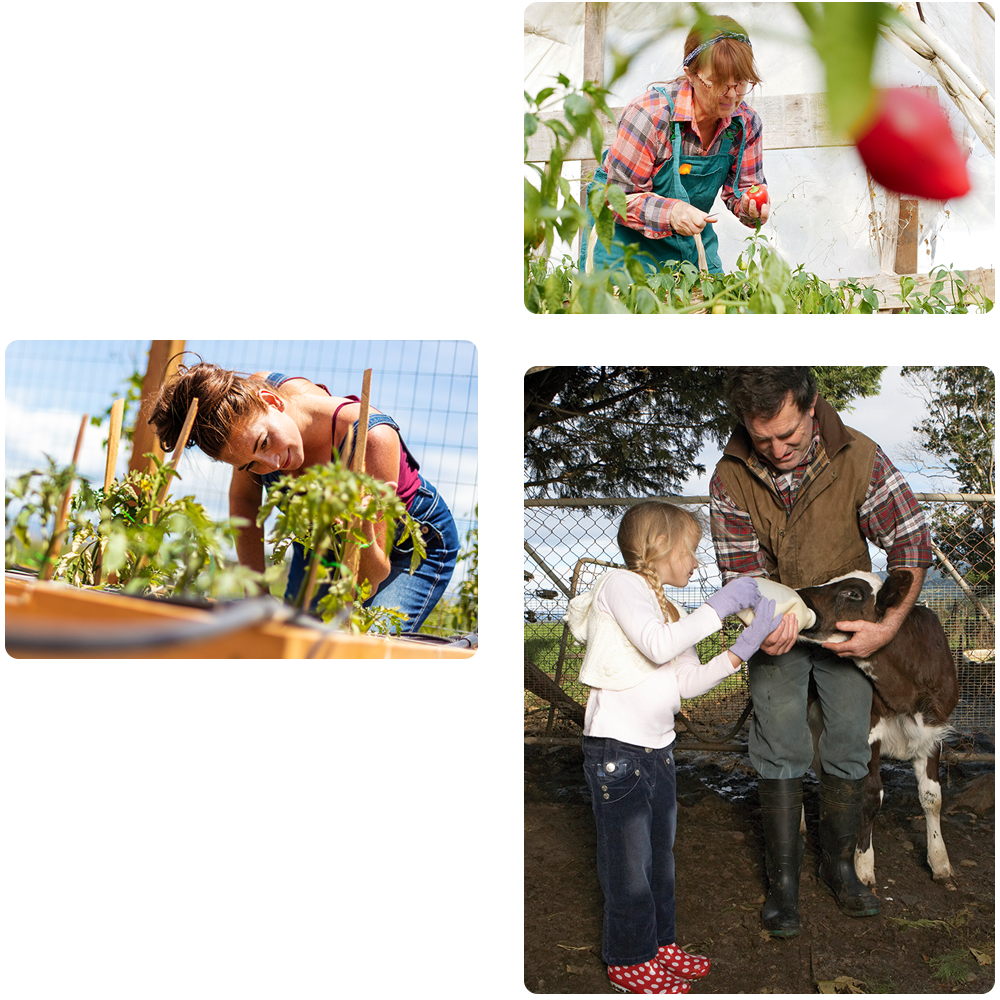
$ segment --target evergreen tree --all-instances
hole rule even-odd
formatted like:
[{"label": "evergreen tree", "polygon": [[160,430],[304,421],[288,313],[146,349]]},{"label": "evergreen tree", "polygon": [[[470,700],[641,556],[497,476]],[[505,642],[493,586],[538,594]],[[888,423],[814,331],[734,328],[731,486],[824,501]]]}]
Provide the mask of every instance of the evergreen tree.
[{"label": "evergreen tree", "polygon": [[[947,491],[972,494],[995,494],[995,376],[989,368],[980,366],[956,366],[950,367],[904,366],[901,373],[927,402],[928,416],[914,428],[922,452],[939,463],[927,471],[940,473],[948,482]],[[966,508],[938,504],[932,516],[933,541],[973,586],[992,586],[995,578],[995,553],[994,503],[978,503]]]},{"label": "evergreen tree", "polygon": [[[590,367],[541,367],[529,369],[525,377],[524,408],[525,490],[530,497],[636,496],[676,493],[692,473],[705,474],[697,458],[707,441],[722,448],[737,423],[722,397],[727,368],[720,366],[676,367]],[[878,395],[883,367],[825,366],[813,368],[821,395],[838,410],[849,410],[852,398]]]}]

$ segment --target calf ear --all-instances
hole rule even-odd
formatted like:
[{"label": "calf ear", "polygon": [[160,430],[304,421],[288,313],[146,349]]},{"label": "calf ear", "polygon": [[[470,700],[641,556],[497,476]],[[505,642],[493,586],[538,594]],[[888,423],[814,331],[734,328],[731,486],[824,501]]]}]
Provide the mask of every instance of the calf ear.
[{"label": "calf ear", "polygon": [[888,609],[898,604],[905,598],[913,583],[913,574],[907,570],[893,570],[889,575],[876,595],[876,611],[880,619]]}]

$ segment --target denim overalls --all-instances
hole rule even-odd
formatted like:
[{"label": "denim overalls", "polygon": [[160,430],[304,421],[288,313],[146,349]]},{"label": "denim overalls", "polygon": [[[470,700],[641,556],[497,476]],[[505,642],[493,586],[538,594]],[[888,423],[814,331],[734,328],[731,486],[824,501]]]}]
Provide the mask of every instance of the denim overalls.
[{"label": "denim overalls", "polygon": [[[682,153],[681,125],[679,121],[673,121],[672,155],[652,178],[652,192],[658,196],[682,200],[706,213],[710,213],[716,197],[730,172],[730,153],[735,141],[739,137],[735,176],[739,177],[745,145],[745,135],[741,120],[734,116],[723,135],[719,152],[708,156],[687,156]],[[660,266],[670,261],[686,260],[697,265],[698,257],[694,237],[677,234],[659,239],[648,238],[640,231],[615,223],[612,250],[610,255],[593,231],[594,220],[587,207],[587,224],[581,234],[580,271],[586,271],[589,240],[594,241],[593,270],[618,266],[624,260],[623,247],[619,244],[632,243],[651,254]],[[717,247],[719,242],[712,223],[707,223],[701,235],[709,271],[713,273],[723,273]],[[588,203],[591,190],[595,184],[603,185],[607,180],[607,174],[602,164],[587,189]],[[647,257],[638,257],[645,270],[653,274],[657,269]],[[655,87],[667,100],[671,117],[674,109],[672,100],[665,89]],[[684,164],[691,169],[682,179],[679,168]]]}]

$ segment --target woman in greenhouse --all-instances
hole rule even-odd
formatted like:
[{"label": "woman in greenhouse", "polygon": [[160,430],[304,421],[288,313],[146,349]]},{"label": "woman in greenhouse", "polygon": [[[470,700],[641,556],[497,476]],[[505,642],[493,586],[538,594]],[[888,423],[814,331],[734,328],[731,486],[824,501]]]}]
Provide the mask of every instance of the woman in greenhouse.
[{"label": "woman in greenhouse", "polygon": [[624,259],[624,244],[633,244],[652,255],[656,265],[645,255],[638,258],[650,273],[671,260],[699,263],[695,235],[701,235],[708,268],[713,273],[722,273],[712,207],[720,189],[723,203],[748,228],[767,221],[771,205],[749,196],[749,188],[765,185],[762,158],[762,124],[756,112],[741,100],[751,86],[762,82],[754,62],[750,39],[742,27],[729,16],[715,16],[712,35],[704,39],[697,27],[688,34],[684,48],[683,75],[669,83],[652,86],[625,107],[614,140],[587,191],[610,180],[626,192],[627,218],[616,218],[611,252],[598,239],[590,212],[581,239],[580,270],[618,266]]},{"label": "woman in greenhouse", "polygon": [[[182,365],[161,389],[149,419],[166,451],[174,450],[192,399],[200,400],[187,444],[233,467],[229,496],[230,514],[249,521],[236,540],[240,563],[261,572],[265,567],[263,529],[256,523],[263,492],[283,476],[298,476],[313,466],[329,463],[335,448],[345,466],[351,464],[361,408],[358,396],[333,396],[326,387],[302,377],[264,371],[247,376],[200,361],[191,367]],[[421,473],[393,418],[370,407],[364,471],[393,487],[412,518],[418,522],[427,553],[411,575],[412,541],[401,539],[401,525],[387,556],[385,542],[386,525],[381,520],[364,525],[370,544],[360,549],[359,580],[367,579],[374,590],[365,607],[399,608],[407,617],[403,632],[416,632],[443,594],[455,568],[459,547],[457,528],[445,501]],[[285,598],[294,602],[304,580],[307,552],[295,542]],[[320,590],[312,604],[313,611],[322,594]]]}]

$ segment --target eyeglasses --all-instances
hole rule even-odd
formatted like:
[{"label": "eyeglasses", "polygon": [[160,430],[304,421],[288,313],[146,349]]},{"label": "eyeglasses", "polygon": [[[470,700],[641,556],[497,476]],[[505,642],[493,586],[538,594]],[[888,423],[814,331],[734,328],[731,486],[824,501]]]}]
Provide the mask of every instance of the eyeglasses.
[{"label": "eyeglasses", "polygon": [[730,90],[734,90],[736,97],[744,97],[749,88],[749,81],[738,81],[733,84],[717,84],[712,81],[708,81],[702,78],[699,74],[695,74],[698,80],[705,86],[714,93],[720,96],[727,94]]}]

